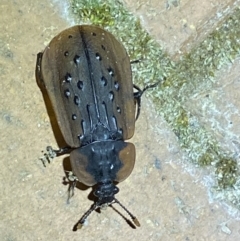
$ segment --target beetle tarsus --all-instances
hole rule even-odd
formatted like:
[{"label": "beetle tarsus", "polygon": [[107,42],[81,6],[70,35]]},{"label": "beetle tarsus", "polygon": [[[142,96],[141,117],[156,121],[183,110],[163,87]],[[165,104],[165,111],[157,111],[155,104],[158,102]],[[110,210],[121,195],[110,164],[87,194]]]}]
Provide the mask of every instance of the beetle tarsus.
[{"label": "beetle tarsus", "polygon": [[52,160],[53,159],[57,156],[55,151],[53,150],[51,146],[47,146],[46,148],[46,152],[44,152],[43,157],[40,158],[40,159],[42,162],[44,166],[45,168],[46,166],[46,162],[50,163]]}]

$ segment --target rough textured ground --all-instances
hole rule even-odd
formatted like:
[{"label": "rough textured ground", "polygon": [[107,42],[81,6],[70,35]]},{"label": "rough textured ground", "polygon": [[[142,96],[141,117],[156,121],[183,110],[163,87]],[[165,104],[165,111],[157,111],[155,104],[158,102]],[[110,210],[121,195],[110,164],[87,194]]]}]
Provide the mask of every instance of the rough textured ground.
[{"label": "rough textured ground", "polygon": [[[225,203],[212,198],[209,187],[213,184],[207,170],[197,169],[185,162],[186,156],[179,146],[176,138],[164,120],[157,116],[151,103],[143,97],[142,113],[136,127],[136,134],[132,140],[137,148],[137,160],[135,169],[129,178],[118,186],[121,190],[117,198],[137,216],[142,226],[133,230],[119,214],[110,208],[91,215],[86,226],[81,231],[72,232],[73,226],[92,203],[87,197],[91,190],[76,190],[71,202],[67,204],[67,186],[62,184],[64,173],[63,167],[67,165],[68,159],[60,157],[45,169],[38,159],[46,145],[57,146],[42,95],[36,84],[34,73],[35,69],[36,54],[43,49],[50,39],[62,30],[72,25],[65,2],[38,1],[12,1],[2,0],[0,4],[0,74],[1,78],[0,121],[1,138],[0,161],[1,168],[0,183],[0,234],[1,240],[148,240],[240,240],[239,212]],[[201,29],[201,33],[208,34],[217,22],[216,14],[228,8],[232,8],[237,1],[200,1],[150,1],[135,5],[132,1],[126,1],[126,6],[141,17],[145,27],[166,49],[174,58],[204,38],[204,34],[198,34],[198,39],[194,38],[195,31]],[[219,73],[219,80],[211,94],[217,95],[216,104],[232,103],[240,110],[239,95],[240,81],[239,70],[240,62],[237,58],[232,65],[224,67]],[[239,134],[239,114],[233,119],[235,131]],[[220,131],[219,138],[224,143],[229,140]],[[154,18],[149,18],[148,12],[153,10],[157,13]],[[221,115],[218,115],[223,130],[227,123],[221,122]],[[197,106],[199,102],[194,99],[191,103]],[[124,214],[121,209],[115,206]]]}]

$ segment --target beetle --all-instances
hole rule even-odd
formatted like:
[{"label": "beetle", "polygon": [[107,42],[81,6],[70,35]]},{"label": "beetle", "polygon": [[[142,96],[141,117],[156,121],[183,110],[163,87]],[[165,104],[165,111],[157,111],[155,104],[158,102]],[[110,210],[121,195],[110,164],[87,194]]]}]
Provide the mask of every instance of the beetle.
[{"label": "beetle", "polygon": [[139,222],[114,196],[120,191],[116,184],[127,178],[132,172],[135,162],[135,147],[132,143],[124,142],[134,136],[135,122],[139,115],[141,104],[141,96],[147,89],[155,87],[158,83],[147,86],[142,90],[133,84],[130,59],[124,47],[112,34],[99,27],[90,25],[77,25],[63,31],[53,38],[44,51],[38,54],[36,66],[36,77],[39,87],[45,89],[50,99],[61,131],[68,147],[58,150],[47,148],[57,155],[70,152],[70,160],[73,172],[76,177],[74,183],[78,181],[88,186],[95,186],[94,194],[98,199],[77,223],[77,228],[81,228],[90,213],[99,207],[118,203],[130,216],[136,226],[140,226]]}]

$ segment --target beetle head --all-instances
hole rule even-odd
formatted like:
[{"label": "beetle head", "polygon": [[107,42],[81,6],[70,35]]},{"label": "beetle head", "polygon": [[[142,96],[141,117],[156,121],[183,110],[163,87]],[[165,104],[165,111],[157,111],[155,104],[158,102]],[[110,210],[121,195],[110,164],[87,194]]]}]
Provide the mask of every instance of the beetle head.
[{"label": "beetle head", "polygon": [[99,183],[94,193],[95,196],[98,197],[98,202],[102,203],[100,205],[104,204],[108,204],[113,202],[114,198],[115,197],[113,196],[119,192],[119,188],[114,185],[110,180],[109,182]]},{"label": "beetle head", "polygon": [[82,217],[78,222],[76,226],[77,229],[81,229],[84,223],[87,218],[92,212],[93,211],[100,207],[100,208],[104,208],[112,204],[117,203],[126,211],[131,218],[135,225],[139,227],[141,225],[140,224],[136,217],[131,214],[114,196],[115,194],[119,192],[119,188],[114,185],[114,183],[110,181],[106,182],[98,183],[96,190],[94,191],[94,195],[99,198]]}]

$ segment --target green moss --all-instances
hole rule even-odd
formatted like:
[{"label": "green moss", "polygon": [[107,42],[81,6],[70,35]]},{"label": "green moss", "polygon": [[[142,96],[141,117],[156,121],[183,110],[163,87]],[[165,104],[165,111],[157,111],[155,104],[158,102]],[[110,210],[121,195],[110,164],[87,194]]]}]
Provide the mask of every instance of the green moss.
[{"label": "green moss", "polygon": [[155,82],[164,76],[167,77],[160,87],[148,92],[153,99],[159,114],[165,118],[169,125],[177,136],[182,149],[188,154],[190,160],[200,166],[205,166],[212,165],[216,170],[216,182],[219,188],[233,187],[237,179],[237,167],[236,162],[232,157],[233,155],[222,148],[215,138],[213,134],[206,130],[199,120],[197,115],[186,104],[190,97],[195,93],[211,89],[215,81],[214,76],[223,65],[227,63],[231,63],[240,53],[240,30],[239,26],[240,20],[240,9],[236,8],[226,20],[210,34],[197,46],[189,53],[182,56],[178,62],[174,62],[150,36],[141,26],[139,20],[129,13],[119,1],[111,0],[72,0],[73,11],[77,14],[80,23],[90,23],[102,26],[114,34],[125,46],[132,60],[138,59],[143,60],[138,64],[132,65],[134,82],[139,85],[145,85],[150,82]]},{"label": "green moss", "polygon": [[216,165],[216,173],[218,181],[218,184],[220,188],[226,188],[231,187],[236,183],[237,177],[237,163],[235,160],[227,158],[222,158],[224,159],[219,160]]},{"label": "green moss", "polygon": [[180,128],[181,130],[181,128],[185,128],[187,127],[189,123],[188,119],[188,115],[186,111],[187,110],[182,109],[182,111],[181,111],[176,119],[176,126]]},{"label": "green moss", "polygon": [[114,17],[112,14],[111,7],[110,5],[103,2],[102,3],[97,1],[85,0],[81,0],[83,1],[72,1],[72,5],[73,11],[76,15],[80,17],[82,21],[89,22],[89,20],[92,24],[104,27],[107,26],[111,26],[115,24]]},{"label": "green moss", "polygon": [[208,166],[212,164],[210,163],[214,163],[214,154],[213,156],[210,152],[210,150],[207,150],[204,155],[203,155],[198,159],[197,163],[201,166]]},{"label": "green moss", "polygon": [[[201,166],[213,165],[217,168],[216,177],[219,187],[226,188],[234,185],[236,181],[237,165],[234,166],[235,161],[231,158],[231,154],[229,152],[229,159],[234,168],[222,168],[221,164],[226,151],[222,149],[220,145],[212,135],[206,131],[199,121],[197,116],[191,113],[193,111],[185,106],[186,102],[193,93],[197,93],[202,90],[210,90],[214,83],[214,77],[218,70],[225,64],[233,61],[239,55],[240,49],[240,31],[239,27],[240,17],[240,10],[236,9],[234,13],[218,28],[214,31],[198,46],[189,53],[182,57],[180,61],[173,64],[164,72],[168,77],[162,86],[161,95],[156,97],[155,102],[158,107],[159,112],[168,122],[178,137],[179,142],[182,148],[187,152],[190,159],[195,163]],[[188,113],[188,119],[184,113]],[[222,174],[219,170],[224,171]],[[217,162],[219,166],[215,166]]]}]

